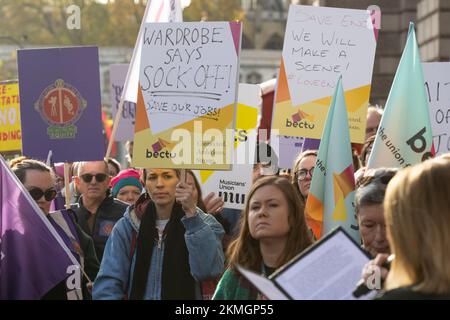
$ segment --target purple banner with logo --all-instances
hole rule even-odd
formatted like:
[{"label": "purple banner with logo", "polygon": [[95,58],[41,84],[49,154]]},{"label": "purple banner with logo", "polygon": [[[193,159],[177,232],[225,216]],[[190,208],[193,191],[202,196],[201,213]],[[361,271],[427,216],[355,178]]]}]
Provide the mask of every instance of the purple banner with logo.
[{"label": "purple banner with logo", "polygon": [[98,47],[75,47],[71,48],[30,49],[18,50],[18,65],[22,134],[23,154],[31,158],[46,159],[51,149],[54,162],[67,162],[101,160],[105,154],[105,141],[101,118],[101,108]]},{"label": "purple banner with logo", "polygon": [[78,263],[50,223],[25,189],[8,167],[0,155],[0,300],[9,299],[39,299],[57,284],[69,276],[68,267]]}]

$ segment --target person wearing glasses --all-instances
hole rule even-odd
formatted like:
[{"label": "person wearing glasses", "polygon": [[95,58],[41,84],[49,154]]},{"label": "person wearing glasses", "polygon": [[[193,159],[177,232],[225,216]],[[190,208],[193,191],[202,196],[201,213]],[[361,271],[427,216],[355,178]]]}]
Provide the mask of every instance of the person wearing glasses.
[{"label": "person wearing glasses", "polygon": [[308,196],[317,157],[318,151],[316,150],[306,150],[298,155],[294,163],[293,168],[291,172],[291,182],[294,187],[297,191],[301,199],[306,203],[307,196]]},{"label": "person wearing glasses", "polygon": [[395,168],[380,168],[367,170],[364,175],[357,182],[357,189],[355,195],[355,209],[364,250],[365,250],[374,258],[379,254],[390,254],[390,249],[386,234],[386,226],[384,216],[383,203],[387,186],[389,182],[399,170]]},{"label": "person wearing glasses", "polygon": [[98,257],[101,261],[106,242],[115,224],[123,215],[128,205],[120,200],[113,198],[109,188],[111,179],[108,172],[108,165],[106,161],[93,161],[89,162],[80,162],[78,166],[78,172],[74,179],[75,185],[81,195],[78,202],[78,208],[74,208],[79,223],[84,232],[85,232],[93,238],[96,251]]},{"label": "person wearing glasses", "polygon": [[[63,213],[60,212],[50,213],[51,203],[55,198],[57,194],[55,187],[56,182],[55,175],[52,169],[41,161],[19,157],[10,162],[11,169],[28,191],[39,207],[50,221],[56,230],[78,261],[91,280],[95,279],[99,268],[99,264],[94,247],[93,241],[80,227],[69,214],[69,212]],[[66,281],[64,280],[44,295],[43,300],[64,300],[68,299],[68,290],[66,286]],[[90,299],[90,292],[87,279],[82,276],[82,294],[84,299]]]}]

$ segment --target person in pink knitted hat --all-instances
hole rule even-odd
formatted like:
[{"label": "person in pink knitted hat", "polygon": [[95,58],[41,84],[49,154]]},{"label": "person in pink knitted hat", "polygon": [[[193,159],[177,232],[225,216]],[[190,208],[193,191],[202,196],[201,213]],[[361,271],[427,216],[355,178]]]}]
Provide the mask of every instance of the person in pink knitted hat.
[{"label": "person in pink knitted hat", "polygon": [[114,197],[129,204],[134,204],[142,193],[143,186],[140,180],[140,171],[133,169],[126,169],[121,171],[120,171],[118,175],[114,177],[111,181],[111,189],[113,197]]}]

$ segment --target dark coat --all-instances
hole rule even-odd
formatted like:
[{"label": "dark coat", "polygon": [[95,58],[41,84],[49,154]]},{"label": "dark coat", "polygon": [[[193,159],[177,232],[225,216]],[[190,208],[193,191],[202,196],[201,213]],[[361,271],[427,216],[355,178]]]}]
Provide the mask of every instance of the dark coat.
[{"label": "dark coat", "polygon": [[[97,256],[100,262],[101,262],[105,245],[108,238],[115,224],[124,214],[128,204],[112,197],[109,193],[100,205],[96,213],[89,212],[83,205],[83,197],[81,196],[79,200],[79,207],[72,208],[75,211],[79,226],[87,234],[93,239]],[[92,232],[88,225],[88,218],[94,213],[94,222]]]}]

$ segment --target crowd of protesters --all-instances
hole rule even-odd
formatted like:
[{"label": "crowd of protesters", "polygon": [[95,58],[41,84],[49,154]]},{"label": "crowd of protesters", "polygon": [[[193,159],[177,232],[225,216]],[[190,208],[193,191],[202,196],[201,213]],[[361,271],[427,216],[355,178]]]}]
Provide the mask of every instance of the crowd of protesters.
[{"label": "crowd of protesters", "polygon": [[[266,162],[256,157],[253,172],[253,183],[247,195],[243,211],[224,209],[224,201],[213,192],[203,197],[202,188],[191,170],[122,168],[119,162],[111,158],[100,161],[73,163],[69,191],[71,208],[68,216],[51,212],[52,201],[64,192],[63,174],[59,166],[50,167],[40,161],[21,157],[10,161],[10,167],[71,250],[84,270],[79,296],[85,299],[258,299],[265,298],[240,275],[235,266],[239,265],[257,273],[268,276],[317,241],[308,225],[304,212],[318,154],[318,150],[307,150],[297,156],[288,175],[278,170],[276,155]],[[361,237],[361,246],[373,259],[362,271],[362,276],[368,278],[367,267],[379,266],[385,285],[378,295],[379,299],[433,299],[450,298],[450,256],[446,247],[450,240],[450,155],[443,155],[406,169],[384,168],[365,170],[381,117],[381,109],[370,106],[367,118],[366,141],[357,161],[363,166],[356,173],[355,211]],[[64,280],[45,295],[44,299],[70,299]],[[391,253],[396,256],[390,270],[384,269],[383,264]],[[128,148],[128,162],[132,157],[132,149]]]}]

